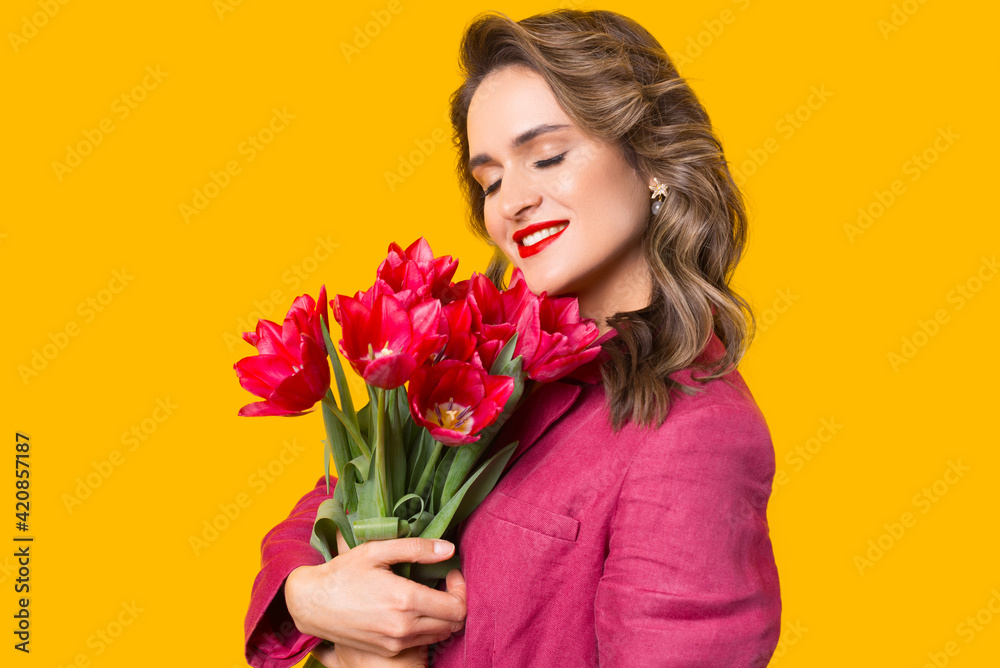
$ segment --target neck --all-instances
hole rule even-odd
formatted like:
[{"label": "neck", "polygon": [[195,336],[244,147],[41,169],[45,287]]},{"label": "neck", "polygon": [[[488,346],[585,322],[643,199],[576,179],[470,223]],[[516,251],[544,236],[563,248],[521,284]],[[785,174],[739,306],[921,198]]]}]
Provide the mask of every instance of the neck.
[{"label": "neck", "polygon": [[581,316],[595,319],[600,335],[603,335],[613,328],[607,324],[607,319],[616,313],[639,310],[649,305],[652,292],[652,281],[644,262],[637,270],[629,272],[620,272],[612,279],[603,281],[578,294],[578,298]]}]

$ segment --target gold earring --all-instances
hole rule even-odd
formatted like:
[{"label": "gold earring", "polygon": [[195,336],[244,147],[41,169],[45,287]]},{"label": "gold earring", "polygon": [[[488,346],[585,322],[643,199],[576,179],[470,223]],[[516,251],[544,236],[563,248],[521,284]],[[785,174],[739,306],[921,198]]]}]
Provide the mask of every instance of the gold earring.
[{"label": "gold earring", "polygon": [[669,186],[659,182],[657,178],[654,176],[653,181],[655,185],[650,185],[649,187],[652,192],[651,198],[653,200],[651,207],[652,214],[656,215],[662,207]]}]

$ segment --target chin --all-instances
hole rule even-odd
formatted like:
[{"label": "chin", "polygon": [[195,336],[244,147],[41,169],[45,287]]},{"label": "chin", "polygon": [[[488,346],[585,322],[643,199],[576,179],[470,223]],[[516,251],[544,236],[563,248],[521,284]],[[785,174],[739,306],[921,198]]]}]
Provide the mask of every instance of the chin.
[{"label": "chin", "polygon": [[567,286],[564,281],[546,277],[542,277],[524,272],[524,277],[529,290],[536,295],[540,295],[544,292],[551,297],[562,296],[567,290]]}]

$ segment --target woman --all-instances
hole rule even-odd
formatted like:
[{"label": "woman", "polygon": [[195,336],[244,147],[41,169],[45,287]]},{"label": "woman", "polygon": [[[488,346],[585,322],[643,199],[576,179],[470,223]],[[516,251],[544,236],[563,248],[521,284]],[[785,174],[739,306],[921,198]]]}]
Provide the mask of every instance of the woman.
[{"label": "woman", "polygon": [[603,348],[599,383],[559,382],[542,385],[503,427],[495,442],[520,444],[496,488],[460,528],[463,569],[450,572],[443,592],[395,577],[388,564],[404,561],[437,562],[452,556],[449,543],[413,538],[367,543],[325,562],[307,543],[317,506],[326,495],[322,481],[262,543],[262,562],[246,622],[248,661],[255,666],[291,666],[311,649],[325,666],[420,666],[430,643],[434,666],[765,666],[778,642],[781,602],[766,517],[775,457],[765,421],[736,368],[749,340],[744,301],[728,287],[746,237],[746,212],[708,117],[655,38],[634,22],[613,12],[558,10],[514,22],[500,14],[481,15],[466,29],[461,51],[464,82],[452,97],[451,116],[460,153],[458,170],[469,200],[474,230],[497,249],[489,274],[499,284],[508,260],[520,269],[531,291],[577,295],[582,315],[597,320]]}]

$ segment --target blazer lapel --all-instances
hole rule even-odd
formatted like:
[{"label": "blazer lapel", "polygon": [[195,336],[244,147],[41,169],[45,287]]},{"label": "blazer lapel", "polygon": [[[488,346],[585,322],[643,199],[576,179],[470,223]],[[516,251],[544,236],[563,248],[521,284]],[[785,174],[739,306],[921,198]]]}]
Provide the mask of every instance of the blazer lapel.
[{"label": "blazer lapel", "polygon": [[510,417],[497,434],[490,450],[489,455],[517,439],[518,444],[505,469],[509,470],[516,460],[528,449],[535,444],[556,420],[570,409],[581,392],[581,385],[556,381],[542,384]]}]

